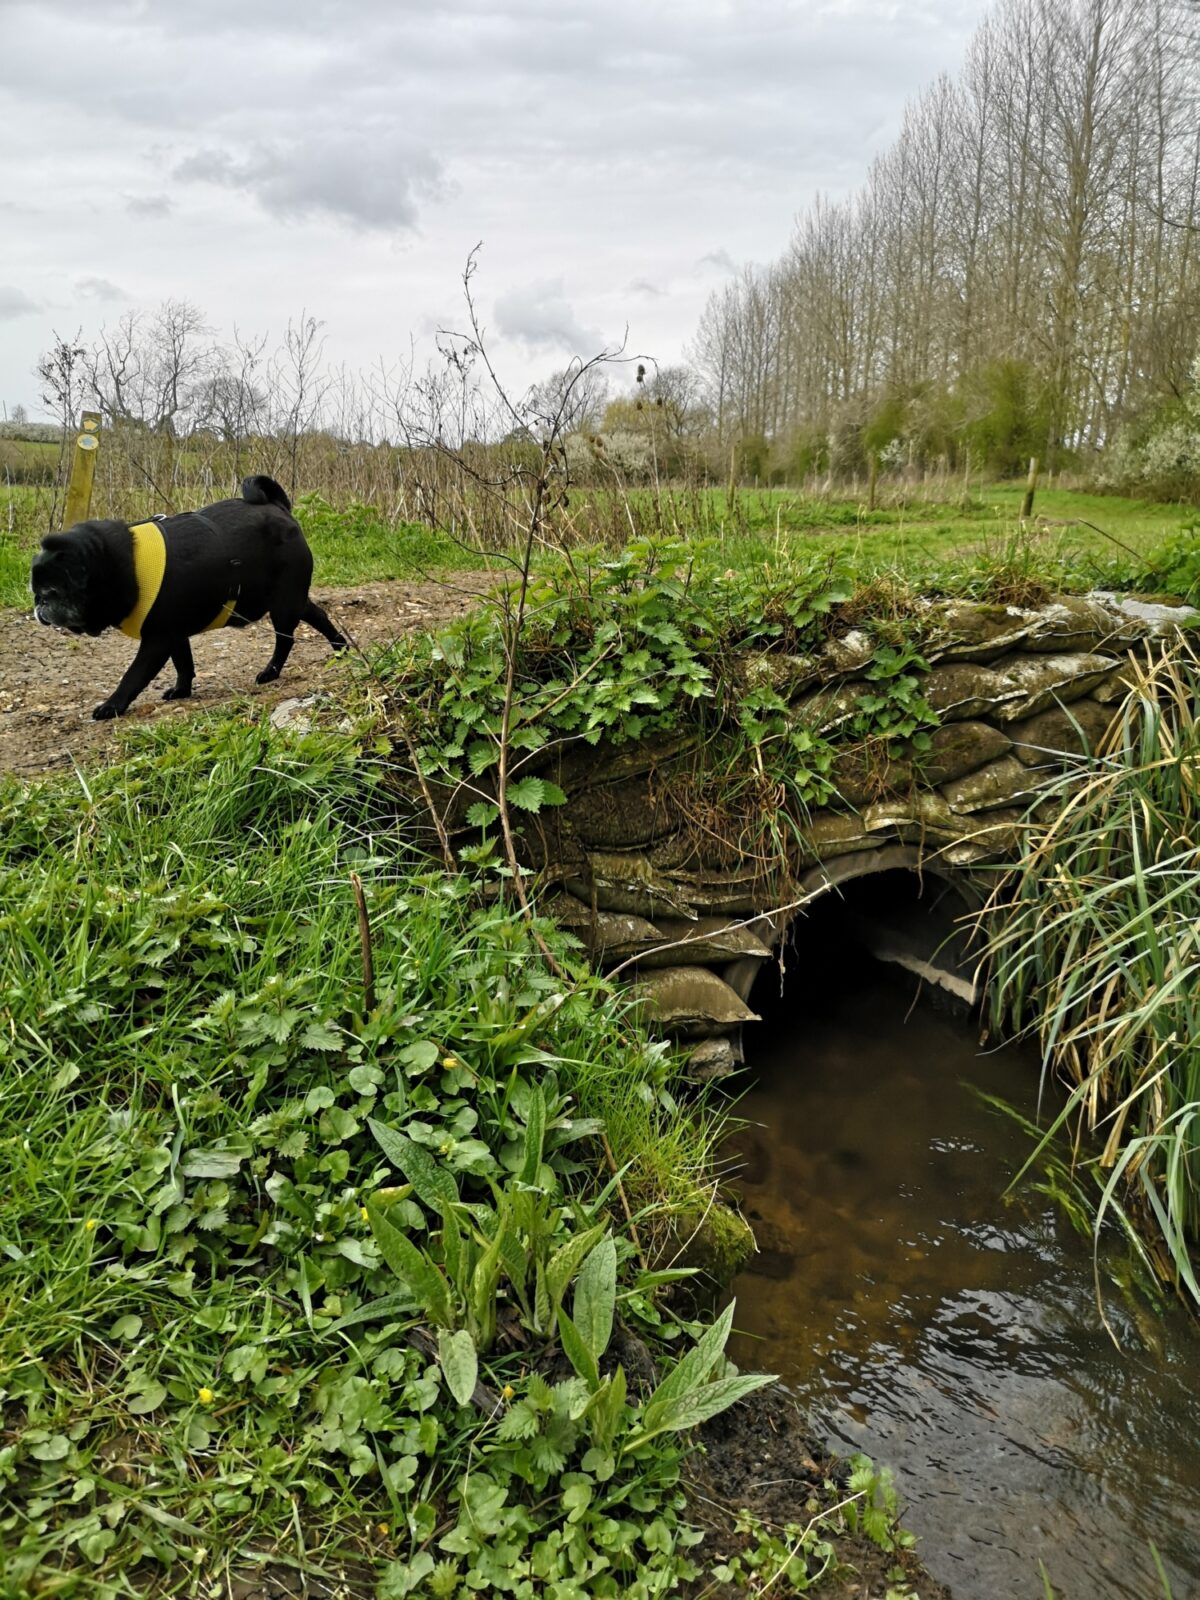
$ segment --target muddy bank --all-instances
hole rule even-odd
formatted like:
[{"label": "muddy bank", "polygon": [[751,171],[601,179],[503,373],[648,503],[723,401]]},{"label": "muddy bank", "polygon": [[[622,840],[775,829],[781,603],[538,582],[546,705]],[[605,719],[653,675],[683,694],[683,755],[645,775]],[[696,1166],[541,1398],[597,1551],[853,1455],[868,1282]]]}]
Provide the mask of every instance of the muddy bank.
[{"label": "muddy bank", "polygon": [[[699,1435],[704,1449],[690,1458],[684,1476],[689,1520],[706,1531],[699,1553],[707,1569],[721,1557],[732,1558],[747,1541],[735,1531],[736,1513],[744,1507],[777,1535],[789,1524],[805,1527],[822,1511],[829,1511],[846,1498],[846,1469],[815,1442],[796,1404],[783,1391],[773,1388],[758,1392],[704,1426]],[[922,1600],[952,1600],[950,1591],[932,1580],[921,1564],[918,1551],[884,1552],[863,1535],[846,1534],[833,1538],[842,1567],[819,1583],[815,1592],[825,1600],[881,1600],[899,1585],[889,1574],[899,1567]],[[699,1586],[696,1592],[724,1600],[747,1592],[731,1585]]]},{"label": "muddy bank", "polygon": [[[174,678],[169,666],[118,724],[92,722],[91,710],[115,685],[136,651],[135,643],[113,630],[94,640],[37,625],[30,610],[0,610],[0,773],[31,777],[69,767],[73,761],[103,759],[116,742],[115,729],[124,724],[181,718],[237,704],[251,719],[281,701],[336,683],[346,667],[334,659],[324,639],[303,626],[281,679],[260,687],[253,680],[272,652],[272,634],[267,620],[243,630],[226,629],[193,641],[198,675],[191,700],[165,703],[160,696]],[[382,581],[344,589],[314,587],[313,596],[358,648],[370,653],[404,633],[437,626],[466,612],[490,583],[486,573],[452,573],[437,582]]]}]

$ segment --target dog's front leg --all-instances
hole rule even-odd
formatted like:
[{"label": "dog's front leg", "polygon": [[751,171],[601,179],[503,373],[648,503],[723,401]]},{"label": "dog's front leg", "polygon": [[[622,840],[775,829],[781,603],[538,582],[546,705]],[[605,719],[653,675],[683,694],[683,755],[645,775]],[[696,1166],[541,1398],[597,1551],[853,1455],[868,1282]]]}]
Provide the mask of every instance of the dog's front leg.
[{"label": "dog's front leg", "polygon": [[137,654],[112,695],[104,702],[95,708],[92,714],[95,720],[108,720],[124,714],[133,701],[162,669],[172,652],[172,643],[156,639],[152,640],[142,639]]}]

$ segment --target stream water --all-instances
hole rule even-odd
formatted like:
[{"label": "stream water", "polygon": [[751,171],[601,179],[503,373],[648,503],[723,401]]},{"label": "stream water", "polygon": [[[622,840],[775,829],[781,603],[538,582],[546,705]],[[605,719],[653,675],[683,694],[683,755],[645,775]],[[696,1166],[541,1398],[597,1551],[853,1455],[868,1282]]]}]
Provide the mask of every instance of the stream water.
[{"label": "stream water", "polygon": [[846,950],[833,923],[813,918],[809,947],[795,952],[782,998],[774,971],[761,977],[752,999],[765,1021],[749,1040],[755,1085],[737,1108],[751,1125],[734,1140],[744,1167],[735,1184],[761,1249],[735,1284],[738,1334],[730,1353],[742,1367],[779,1372],[820,1436],[842,1455],[861,1450],[891,1468],[925,1567],[960,1600],[1042,1600],[1041,1561],[1058,1600],[1149,1600],[1163,1596],[1148,1541],[1159,1549],[1176,1600],[1200,1595],[1200,1334],[1185,1312],[1171,1305],[1163,1316],[1123,1297],[1101,1273],[1115,1346],[1097,1316],[1091,1245],[1071,1228],[1059,1206],[1027,1187],[1009,1200],[1002,1191],[1031,1148],[1017,1121],[982,1105],[971,1084],[1035,1116],[1039,1059],[1024,1047],[980,1053],[975,1026],[915,1001],[915,979]]}]

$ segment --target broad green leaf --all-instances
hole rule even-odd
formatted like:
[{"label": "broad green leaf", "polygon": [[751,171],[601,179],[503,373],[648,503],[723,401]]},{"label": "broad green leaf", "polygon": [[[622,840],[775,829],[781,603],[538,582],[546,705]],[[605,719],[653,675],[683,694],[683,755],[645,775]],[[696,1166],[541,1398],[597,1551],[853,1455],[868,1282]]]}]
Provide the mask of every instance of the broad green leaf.
[{"label": "broad green leaf", "polygon": [[431,1210],[440,1213],[443,1207],[452,1205],[458,1201],[458,1189],[453,1177],[445,1168],[439,1165],[430,1153],[403,1134],[373,1119],[368,1119],[368,1125],[376,1141],[390,1161],[401,1170],[417,1195]]},{"label": "broad green leaf", "polygon": [[596,1360],[588,1349],[579,1331],[565,1310],[560,1305],[556,1313],[560,1338],[564,1351],[576,1372],[588,1385],[591,1390],[599,1389],[600,1380]]},{"label": "broad green leaf", "polygon": [[653,1429],[652,1416],[656,1407],[666,1407],[682,1395],[700,1386],[707,1378],[722,1356],[732,1325],[736,1302],[732,1300],[722,1314],[660,1384],[648,1400],[643,1416],[643,1426],[649,1431]]},{"label": "broad green leaf", "polygon": [[499,816],[499,808],[491,802],[480,801],[472,804],[467,810],[466,819],[470,826],[481,829],[486,828],[494,824]]},{"label": "broad green leaf", "polygon": [[627,1394],[627,1382],[624,1368],[618,1365],[612,1377],[606,1379],[590,1400],[585,1414],[589,1435],[600,1449],[610,1451],[623,1417]]},{"label": "broad green leaf", "polygon": [[476,1348],[470,1334],[464,1328],[453,1332],[442,1330],[438,1336],[438,1349],[439,1361],[450,1392],[459,1405],[466,1405],[470,1403],[478,1377],[478,1362]]},{"label": "broad green leaf", "polygon": [[443,1225],[442,1232],[442,1252],[446,1274],[452,1286],[459,1287],[463,1282],[464,1243],[461,1229],[453,1206],[442,1206],[441,1211]]},{"label": "broad green leaf", "polygon": [[646,1411],[642,1433],[630,1437],[628,1448],[636,1448],[658,1434],[667,1431],[686,1431],[712,1418],[749,1394],[776,1381],[775,1375],[751,1374],[725,1378],[708,1383],[679,1396],[664,1407],[656,1407],[655,1421],[651,1423],[649,1406]]},{"label": "broad green leaf", "polygon": [[436,1064],[440,1053],[437,1044],[430,1040],[421,1039],[415,1041],[398,1051],[398,1059],[407,1067],[412,1067],[417,1072],[427,1071]]},{"label": "broad green leaf", "polygon": [[510,1226],[507,1207],[502,1206],[497,1215],[495,1233],[474,1269],[470,1290],[470,1307],[479,1350],[487,1352],[495,1337],[496,1315],[496,1300],[505,1235]]},{"label": "broad green leaf", "polygon": [[594,1248],[583,1263],[576,1281],[573,1305],[575,1323],[591,1355],[598,1361],[608,1346],[612,1331],[616,1294],[616,1246],[612,1236],[608,1233]]},{"label": "broad green leaf", "polygon": [[416,1296],[412,1292],[379,1297],[343,1316],[324,1331],[331,1334],[367,1321],[409,1320],[417,1308]]},{"label": "broad green leaf", "polygon": [[583,1260],[599,1241],[606,1231],[606,1225],[601,1223],[574,1236],[557,1250],[547,1264],[545,1275],[545,1286],[551,1312],[558,1309],[568,1286]]},{"label": "broad green leaf", "polygon": [[546,1120],[546,1106],[545,1097],[540,1085],[535,1085],[530,1094],[525,1134],[523,1159],[519,1177],[520,1181],[531,1186],[536,1185],[542,1159]]},{"label": "broad green leaf", "polygon": [[180,1163],[179,1170],[184,1177],[198,1179],[218,1179],[236,1176],[242,1163],[251,1153],[250,1141],[245,1141],[241,1148],[199,1149],[186,1151]]},{"label": "broad green leaf", "polygon": [[303,1048],[323,1052],[340,1050],[345,1043],[345,1038],[340,1029],[327,1022],[321,1021],[314,1021],[307,1026],[301,1036],[300,1043]]},{"label": "broad green leaf", "polygon": [[427,1255],[412,1243],[388,1218],[385,1212],[372,1202],[368,1202],[367,1208],[373,1235],[389,1267],[411,1289],[431,1321],[441,1327],[453,1326],[453,1314],[449,1288],[441,1272]]},{"label": "broad green leaf", "polygon": [[165,1385],[156,1380],[141,1382],[136,1391],[126,1402],[126,1410],[135,1415],[145,1415],[160,1406],[166,1398],[167,1392]]}]

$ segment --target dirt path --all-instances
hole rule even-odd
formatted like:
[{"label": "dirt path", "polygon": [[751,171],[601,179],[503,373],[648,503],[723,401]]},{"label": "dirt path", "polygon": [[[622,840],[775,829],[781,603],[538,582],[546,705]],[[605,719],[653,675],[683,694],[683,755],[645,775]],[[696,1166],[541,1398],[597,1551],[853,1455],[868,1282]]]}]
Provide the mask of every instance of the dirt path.
[{"label": "dirt path", "polygon": [[[182,717],[238,703],[251,718],[278,702],[336,683],[342,670],[323,639],[303,626],[281,679],[258,687],[253,678],[270,657],[272,642],[268,621],[242,630],[227,629],[193,641],[197,675],[192,699],[176,703],[162,701],[161,693],[174,679],[170,667],[144,692],[121,722],[94,723],[91,709],[113,689],[135,652],[135,643],[113,630],[96,639],[80,638],[35,623],[30,611],[1,610],[0,615],[0,773],[29,777],[66,768],[75,760],[103,758],[121,724]],[[344,589],[314,588],[312,597],[326,608],[339,628],[365,651],[386,644],[402,633],[435,626],[466,611],[490,581],[484,573],[451,573],[438,582],[383,581]]]}]

